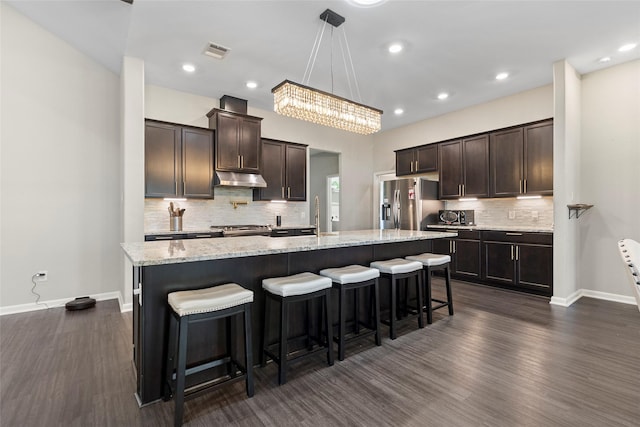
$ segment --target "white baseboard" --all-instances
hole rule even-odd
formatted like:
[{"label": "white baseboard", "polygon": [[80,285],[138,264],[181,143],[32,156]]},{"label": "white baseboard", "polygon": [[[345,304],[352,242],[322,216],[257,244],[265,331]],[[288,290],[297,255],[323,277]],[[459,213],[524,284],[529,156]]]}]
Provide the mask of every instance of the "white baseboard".
[{"label": "white baseboard", "polygon": [[632,296],[628,296],[603,292],[584,289],[579,289],[566,298],[554,297],[551,298],[550,304],[566,307],[570,306],[582,297],[587,297],[633,305],[637,305],[635,298]]},{"label": "white baseboard", "polygon": [[[64,306],[68,302],[74,299],[76,297],[71,297],[67,298],[53,300],[42,301],[37,304],[35,303],[22,304],[10,306],[0,307],[0,316],[34,311],[60,307]],[[89,296],[97,301],[116,299],[120,302],[121,298],[121,293],[117,291],[109,292],[90,295]],[[127,311],[123,309],[123,304],[120,303],[121,311]]]}]

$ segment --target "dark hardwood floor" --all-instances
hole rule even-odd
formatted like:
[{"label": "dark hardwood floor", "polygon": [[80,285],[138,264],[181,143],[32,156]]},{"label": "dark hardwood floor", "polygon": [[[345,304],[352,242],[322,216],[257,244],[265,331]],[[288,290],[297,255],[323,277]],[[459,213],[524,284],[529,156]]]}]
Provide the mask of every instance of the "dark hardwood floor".
[{"label": "dark hardwood floor", "polygon": [[[434,323],[419,331],[411,321],[400,329],[398,340],[390,341],[385,327],[382,347],[375,347],[371,340],[355,342],[347,348],[347,358],[329,368],[321,356],[293,363],[285,386],[276,386],[276,365],[256,369],[256,395],[247,399],[242,382],[186,402],[185,425],[190,426],[392,426],[640,426],[640,314],[635,306],[583,298],[568,309],[549,305],[548,300],[454,281],[455,316],[448,317],[443,309],[434,314]],[[162,402],[139,409],[134,398],[135,383],[131,360],[131,313],[120,314],[116,300],[98,303],[94,309],[68,313],[62,308],[0,317],[0,426],[167,426],[173,423],[173,403]]]}]

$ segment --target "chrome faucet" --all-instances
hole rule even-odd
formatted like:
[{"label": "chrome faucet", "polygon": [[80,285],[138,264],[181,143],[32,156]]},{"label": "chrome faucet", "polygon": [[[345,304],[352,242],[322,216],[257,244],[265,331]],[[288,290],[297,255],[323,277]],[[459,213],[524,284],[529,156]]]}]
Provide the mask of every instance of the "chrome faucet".
[{"label": "chrome faucet", "polygon": [[314,200],[315,210],[314,220],[315,224],[316,235],[319,235],[320,231],[319,230],[320,214],[319,197],[316,195]]}]

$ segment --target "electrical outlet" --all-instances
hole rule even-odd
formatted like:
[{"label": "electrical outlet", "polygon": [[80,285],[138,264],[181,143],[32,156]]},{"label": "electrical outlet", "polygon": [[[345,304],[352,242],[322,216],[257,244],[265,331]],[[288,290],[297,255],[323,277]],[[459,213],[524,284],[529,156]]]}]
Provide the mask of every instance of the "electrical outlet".
[{"label": "electrical outlet", "polygon": [[511,220],[515,219],[516,218],[516,214],[515,210],[509,210],[508,214],[508,218]]},{"label": "electrical outlet", "polygon": [[35,281],[40,282],[44,282],[48,280],[48,271],[44,270],[42,270],[37,273],[36,274]]}]

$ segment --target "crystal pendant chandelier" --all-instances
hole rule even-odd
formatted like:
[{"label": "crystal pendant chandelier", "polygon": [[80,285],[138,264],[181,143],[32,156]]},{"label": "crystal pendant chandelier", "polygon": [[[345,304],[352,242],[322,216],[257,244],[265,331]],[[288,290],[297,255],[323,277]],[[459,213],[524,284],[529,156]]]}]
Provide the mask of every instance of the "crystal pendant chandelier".
[{"label": "crystal pendant chandelier", "polygon": [[[366,135],[374,133],[381,129],[381,116],[383,111],[330,93],[312,88],[308,84],[327,22],[334,27],[338,27],[346,19],[328,9],[320,15],[320,19],[324,22],[312,50],[303,81],[307,84],[299,84],[286,79],[271,90],[274,95],[274,111],[279,114],[343,130]],[[345,34],[344,39],[353,75],[354,85],[359,95],[359,90]],[[347,72],[347,81],[351,90],[347,64],[345,58],[345,68]]]}]

